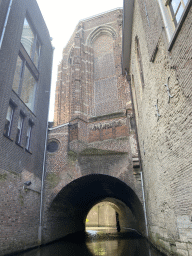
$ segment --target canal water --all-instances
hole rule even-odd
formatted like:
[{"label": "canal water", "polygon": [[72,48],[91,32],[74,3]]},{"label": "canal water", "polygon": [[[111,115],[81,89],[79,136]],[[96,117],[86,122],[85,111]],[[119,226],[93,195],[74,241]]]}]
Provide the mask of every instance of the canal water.
[{"label": "canal water", "polygon": [[98,229],[91,229],[87,230],[85,234],[78,235],[74,236],[70,236],[68,239],[64,239],[39,248],[34,249],[23,253],[17,254],[17,256],[92,256],[96,255],[111,256],[162,256],[162,254],[149,245],[145,239],[138,235],[135,231],[123,232],[117,233],[115,229],[104,229],[100,228]]}]

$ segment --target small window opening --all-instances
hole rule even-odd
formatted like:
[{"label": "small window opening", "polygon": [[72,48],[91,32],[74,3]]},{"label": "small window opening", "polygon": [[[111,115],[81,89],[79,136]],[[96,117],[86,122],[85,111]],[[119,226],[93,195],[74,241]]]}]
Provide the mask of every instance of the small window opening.
[{"label": "small window opening", "polygon": [[16,142],[16,144],[21,145],[21,141],[23,128],[24,120],[25,117],[23,113],[20,113],[17,127]]},{"label": "small window opening", "polygon": [[27,131],[26,142],[26,146],[25,147],[27,151],[30,151],[31,142],[31,138],[32,128],[34,124],[30,119],[29,122],[29,123]]},{"label": "small window opening", "polygon": [[10,137],[11,133],[12,124],[13,120],[14,110],[15,110],[15,106],[10,102],[8,108],[6,118],[4,129],[4,134],[6,137]]}]

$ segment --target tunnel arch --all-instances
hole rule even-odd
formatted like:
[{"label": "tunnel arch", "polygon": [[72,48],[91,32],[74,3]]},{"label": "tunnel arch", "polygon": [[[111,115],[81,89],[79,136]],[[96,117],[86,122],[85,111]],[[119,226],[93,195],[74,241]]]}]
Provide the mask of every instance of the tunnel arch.
[{"label": "tunnel arch", "polygon": [[105,200],[113,202],[118,207],[120,206],[120,202],[128,207],[131,211],[137,222],[138,231],[144,235],[145,233],[145,225],[143,207],[141,202],[135,192],[128,185],[117,178],[108,175],[98,174],[91,174],[79,178],[73,181],[61,189],[60,191],[51,202],[47,212],[47,220],[45,224],[47,232],[51,233],[51,241],[65,236],[71,233],[74,233],[85,230],[85,220],[88,213],[93,206],[100,202]]}]

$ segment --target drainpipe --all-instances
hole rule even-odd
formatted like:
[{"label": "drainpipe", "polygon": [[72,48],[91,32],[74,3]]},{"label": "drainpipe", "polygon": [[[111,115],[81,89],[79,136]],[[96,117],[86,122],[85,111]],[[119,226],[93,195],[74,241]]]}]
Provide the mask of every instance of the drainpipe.
[{"label": "drainpipe", "polygon": [[[38,232],[38,244],[41,245],[42,243],[42,216],[43,200],[44,184],[45,172],[45,168],[46,152],[47,145],[48,129],[48,120],[49,112],[48,110],[47,119],[47,125],[46,134],[44,150],[43,166],[42,175],[41,186],[41,190],[40,207],[40,218]],[[49,93],[49,107],[50,105],[50,99],[51,93]],[[53,65],[53,52],[52,53],[52,67]],[[54,51],[55,48],[52,47],[52,50]],[[52,78],[52,72],[51,74],[51,80]]]},{"label": "drainpipe", "polygon": [[9,6],[7,12],[4,24],[2,34],[0,40],[0,51],[2,46],[2,45],[5,32],[8,20],[11,8],[13,0],[10,0]]},{"label": "drainpipe", "polygon": [[148,236],[148,224],[147,220],[146,207],[145,198],[144,185],[143,178],[143,174],[144,173],[140,172],[141,180],[142,190],[143,200],[144,214],[145,220],[146,230],[147,238]]}]

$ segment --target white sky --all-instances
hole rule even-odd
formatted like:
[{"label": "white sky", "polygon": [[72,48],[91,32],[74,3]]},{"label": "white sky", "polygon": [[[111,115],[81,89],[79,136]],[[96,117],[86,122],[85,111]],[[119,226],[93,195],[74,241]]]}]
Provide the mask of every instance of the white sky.
[{"label": "white sky", "polygon": [[57,68],[60,61],[62,57],[62,50],[66,45],[70,38],[76,26],[81,19],[84,19],[94,15],[120,7],[123,7],[123,0],[95,0],[97,1],[89,0],[37,0],[39,6],[47,26],[51,37],[53,38],[52,44],[55,48],[54,55],[53,66],[51,94],[50,109],[49,116],[49,120],[52,121],[54,112],[54,98],[55,88],[57,76]]}]

